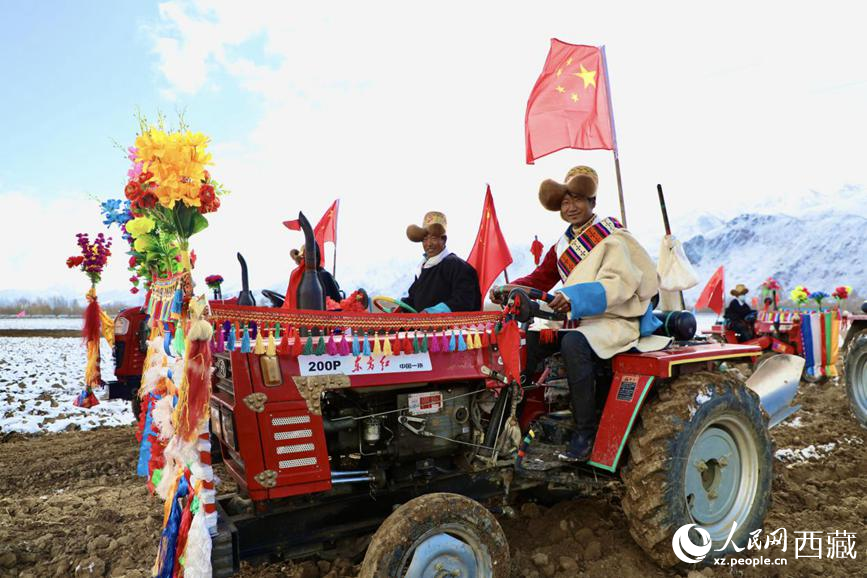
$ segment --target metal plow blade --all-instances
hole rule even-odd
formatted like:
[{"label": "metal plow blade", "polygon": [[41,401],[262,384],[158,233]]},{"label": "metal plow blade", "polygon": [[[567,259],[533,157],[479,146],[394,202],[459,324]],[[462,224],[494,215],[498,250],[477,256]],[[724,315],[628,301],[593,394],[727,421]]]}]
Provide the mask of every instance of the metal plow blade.
[{"label": "metal plow blade", "polygon": [[746,386],[758,394],[763,408],[769,415],[769,428],[776,426],[799,409],[801,405],[795,406],[791,405],[797,393],[801,377],[805,363],[805,359],[795,355],[779,354],[764,361],[756,370],[746,382]]}]

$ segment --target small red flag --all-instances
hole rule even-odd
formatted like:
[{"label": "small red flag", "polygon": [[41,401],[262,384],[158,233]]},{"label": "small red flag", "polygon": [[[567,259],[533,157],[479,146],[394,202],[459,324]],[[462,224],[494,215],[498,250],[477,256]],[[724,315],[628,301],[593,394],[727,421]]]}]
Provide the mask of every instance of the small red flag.
[{"label": "small red flag", "polygon": [[496,279],[513,260],[506,242],[500,229],[489,184],[488,185],[484,203],[482,217],[476,240],[467,261],[478,272],[482,303],[488,290]]},{"label": "small red flag", "polygon": [[534,236],[534,240],[530,247],[530,251],[534,258],[535,265],[539,265],[544,248],[543,244],[539,241],[537,236]]},{"label": "small red flag", "polygon": [[324,250],[324,243],[328,242],[332,242],[336,244],[336,231],[339,203],[339,199],[334,201],[330,208],[326,212],[320,220],[314,229],[314,235],[317,241],[320,245],[320,248]]},{"label": "small red flag", "polygon": [[536,159],[565,148],[590,150],[595,149],[613,150],[615,146],[613,126],[611,118],[603,50],[599,47],[568,44],[552,38],[550,48],[543,70],[532,91],[527,104],[525,127],[527,163],[532,165]]},{"label": "small red flag", "polygon": [[707,284],[700,295],[695,305],[695,310],[706,308],[713,310],[720,316],[724,308],[724,269],[721,265],[711,277]]}]

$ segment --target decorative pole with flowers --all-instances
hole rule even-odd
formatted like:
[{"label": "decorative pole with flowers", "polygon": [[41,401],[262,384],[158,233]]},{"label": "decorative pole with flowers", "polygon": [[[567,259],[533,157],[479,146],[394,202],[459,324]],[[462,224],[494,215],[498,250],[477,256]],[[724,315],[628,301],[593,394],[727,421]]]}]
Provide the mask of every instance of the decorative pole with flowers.
[{"label": "decorative pole with flowers", "polygon": [[799,309],[806,304],[810,297],[810,293],[808,289],[801,285],[797,285],[790,293],[790,297],[793,302],[795,302]]},{"label": "decorative pole with flowers", "polygon": [[102,233],[98,234],[92,244],[87,234],[80,233],[76,235],[81,254],[68,258],[66,263],[69,268],[79,268],[90,278],[91,286],[86,295],[88,304],[85,310],[82,334],[87,350],[87,360],[85,370],[85,387],[73,402],[76,406],[88,408],[99,403],[92,389],[102,386],[100,367],[100,353],[99,342],[101,334],[112,346],[114,340],[112,319],[99,307],[96,294],[96,287],[110,255],[111,238],[106,239]]},{"label": "decorative pole with flowers", "polygon": [[821,291],[817,291],[809,294],[809,298],[817,303],[817,308],[819,312],[824,311],[822,307],[824,299],[828,298],[830,296],[826,293]]},{"label": "decorative pole with flowers", "polygon": [[205,278],[205,282],[208,287],[213,291],[215,300],[222,300],[221,285],[224,280],[222,276],[217,274],[213,274],[215,275],[210,275]]},{"label": "decorative pole with flowers", "polygon": [[[191,276],[196,257],[190,249],[189,238],[209,226],[205,215],[219,209],[222,189],[204,168],[211,162],[206,135],[185,130],[166,131],[161,122],[154,126],[142,121],[141,131],[129,153],[133,162],[125,192],[134,218],[125,224],[133,240],[132,254],[138,266],[152,271],[149,309],[152,313],[153,332],[148,356],[153,360],[159,360],[172,350],[177,358],[143,375],[141,392],[155,394],[148,404],[147,422],[153,425],[152,449],[160,455],[160,462],[149,468],[151,487],[165,499],[167,513],[153,575],[170,576],[177,572],[208,573],[210,569],[210,533],[215,532],[217,520],[213,472],[210,467],[208,407],[211,389],[211,325],[205,318],[206,298],[194,298]],[[192,519],[191,523],[181,524],[181,518]]]},{"label": "decorative pole with flowers", "polygon": [[853,290],[851,286],[838,286],[831,295],[837,302],[837,306],[842,312],[842,302],[846,300],[851,294]]}]

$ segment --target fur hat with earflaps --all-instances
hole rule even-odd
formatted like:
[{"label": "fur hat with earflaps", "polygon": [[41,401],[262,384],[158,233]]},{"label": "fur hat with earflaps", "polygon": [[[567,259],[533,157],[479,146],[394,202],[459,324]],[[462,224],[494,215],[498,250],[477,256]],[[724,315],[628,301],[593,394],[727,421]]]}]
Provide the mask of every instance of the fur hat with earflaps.
[{"label": "fur hat with earflaps", "polygon": [[587,166],[575,166],[569,170],[563,183],[558,182],[551,179],[547,179],[541,183],[539,191],[539,200],[546,209],[552,211],[559,211],[564,196],[568,193],[590,199],[595,199],[598,186],[598,176],[595,170]]},{"label": "fur hat with earflaps", "polygon": [[441,236],[446,234],[446,230],[447,224],[446,217],[442,212],[434,211],[430,211],[424,215],[422,227],[412,224],[407,227],[406,233],[409,240],[413,242],[421,242],[429,234]]},{"label": "fur hat with earflaps", "polygon": [[748,288],[741,284],[737,284],[735,288],[730,291],[731,295],[735,296],[735,297],[747,294],[749,292]]}]

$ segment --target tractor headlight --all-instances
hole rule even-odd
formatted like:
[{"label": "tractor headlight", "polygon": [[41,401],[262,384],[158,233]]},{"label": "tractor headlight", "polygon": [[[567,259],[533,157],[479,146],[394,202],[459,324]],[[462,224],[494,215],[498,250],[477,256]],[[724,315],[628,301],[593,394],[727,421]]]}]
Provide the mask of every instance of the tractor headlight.
[{"label": "tractor headlight", "polygon": [[128,319],[121,317],[116,317],[114,324],[114,334],[120,336],[126,335],[129,329],[130,324]]}]

